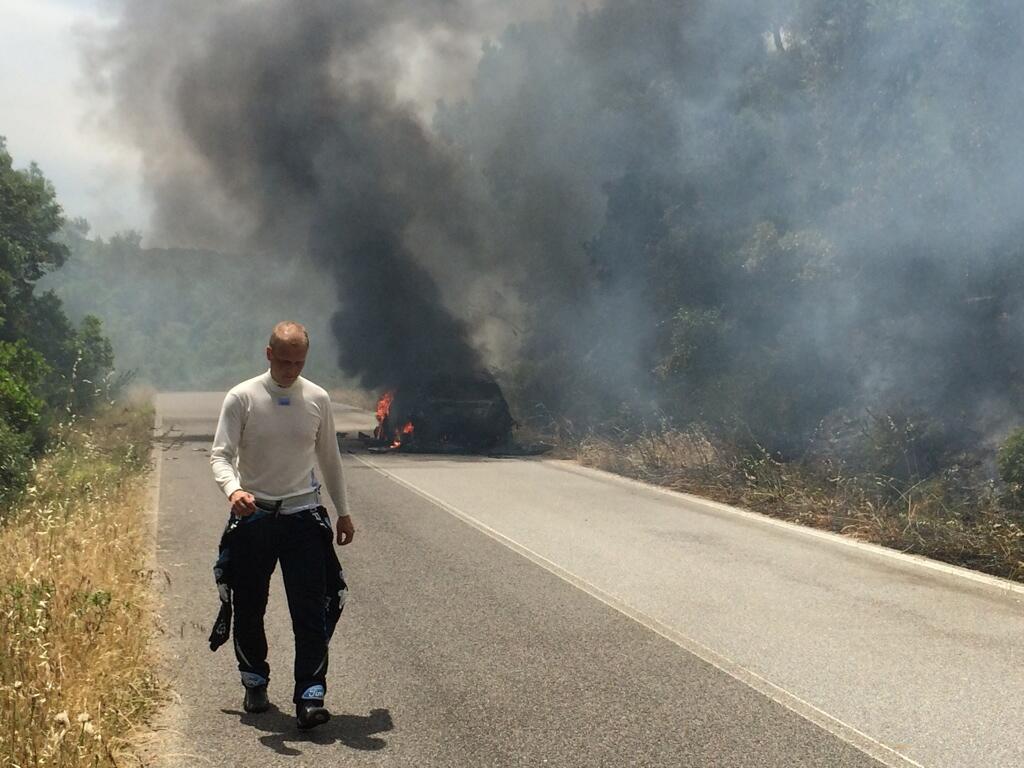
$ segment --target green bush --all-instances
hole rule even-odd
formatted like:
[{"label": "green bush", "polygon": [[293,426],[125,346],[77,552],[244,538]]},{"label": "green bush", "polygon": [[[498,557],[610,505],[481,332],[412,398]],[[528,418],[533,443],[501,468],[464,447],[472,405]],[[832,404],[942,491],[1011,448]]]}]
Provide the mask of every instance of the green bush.
[{"label": "green bush", "polygon": [[1019,501],[1024,499],[1024,428],[1018,428],[1009,435],[1003,443],[998,452],[997,457],[998,470],[1001,478],[1008,486],[1011,494]]},{"label": "green bush", "polygon": [[0,341],[0,417],[9,427],[22,432],[30,431],[39,421],[44,402],[36,393],[49,369],[41,355],[28,347],[23,340],[13,343]]},{"label": "green bush", "polygon": [[49,370],[42,357],[23,342],[12,343],[0,341],[0,502],[8,502],[20,492],[31,468],[33,454],[37,453],[45,441],[45,430],[41,424],[41,414],[46,404],[35,393]]},{"label": "green bush", "polygon": [[951,452],[957,443],[947,426],[939,420],[926,414],[896,411],[876,414],[870,412],[864,424],[860,456],[860,469],[895,482],[894,489],[902,488],[934,475],[952,462]]},{"label": "green bush", "polygon": [[22,491],[32,466],[32,460],[30,452],[32,441],[31,435],[13,429],[0,417],[0,518],[3,518],[3,509]]}]

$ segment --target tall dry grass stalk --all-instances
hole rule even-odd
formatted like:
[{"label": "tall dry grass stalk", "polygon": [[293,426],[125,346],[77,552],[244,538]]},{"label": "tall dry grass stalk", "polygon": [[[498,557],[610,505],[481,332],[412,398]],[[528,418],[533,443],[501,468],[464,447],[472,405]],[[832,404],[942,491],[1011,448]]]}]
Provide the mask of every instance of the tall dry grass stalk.
[{"label": "tall dry grass stalk", "polygon": [[113,407],[95,417],[60,429],[57,447],[38,464],[33,484],[16,508],[5,511],[0,525],[0,765],[24,768],[40,766],[112,766],[132,764],[128,738],[152,710],[159,691],[153,672],[150,643],[152,619],[149,591],[146,475],[149,467],[152,413],[147,407]]},{"label": "tall dry grass stalk", "polygon": [[994,493],[986,492],[968,494],[952,491],[939,477],[901,489],[889,478],[845,476],[837,466],[777,462],[765,453],[739,452],[711,439],[698,429],[686,430],[666,429],[638,435],[587,436],[577,441],[577,458],[582,464],[738,506],[778,518],[839,533],[906,552],[918,554],[1014,580],[1024,581],[1024,512],[1005,507]]}]

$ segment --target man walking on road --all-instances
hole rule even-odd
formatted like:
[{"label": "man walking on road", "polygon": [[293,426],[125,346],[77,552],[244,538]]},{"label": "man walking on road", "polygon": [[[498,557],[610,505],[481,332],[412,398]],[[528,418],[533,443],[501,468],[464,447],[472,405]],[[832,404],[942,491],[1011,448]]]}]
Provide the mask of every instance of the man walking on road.
[{"label": "man walking on road", "polygon": [[280,322],[273,330],[266,352],[270,371],[233,387],[224,399],[211,453],[213,476],[231,503],[230,585],[234,617],[234,645],[245,693],[243,706],[247,712],[263,712],[270,706],[266,691],[270,676],[264,622],[271,574],[280,560],[295,639],[294,698],[299,728],[309,728],[326,722],[331,716],[324,706],[329,640],[334,625],[328,619],[330,568],[336,561],[330,536],[330,519],[321,503],[315,463],[337,511],[337,545],[350,544],[355,532],[348,512],[342,468],[329,396],[323,388],[300,376],[310,347],[305,327],[295,322]]}]

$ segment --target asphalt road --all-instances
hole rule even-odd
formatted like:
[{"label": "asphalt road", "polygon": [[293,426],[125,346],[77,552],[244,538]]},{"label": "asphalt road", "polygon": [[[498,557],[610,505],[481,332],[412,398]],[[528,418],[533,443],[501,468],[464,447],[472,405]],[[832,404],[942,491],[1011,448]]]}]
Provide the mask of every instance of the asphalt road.
[{"label": "asphalt road", "polygon": [[[309,734],[296,731],[290,703],[291,633],[280,577],[275,575],[267,621],[272,671],[271,699],[281,706],[263,715],[245,715],[230,645],[212,654],[205,643],[218,604],[210,569],[228,509],[208,470],[208,452],[221,395],[212,393],[160,394],[157,407],[167,436],[159,464],[157,559],[167,577],[162,591],[165,667],[178,699],[163,715],[162,766],[384,765],[389,766],[819,766],[831,768],[922,765],[937,768],[1024,766],[1023,592],[1000,581],[974,577],[612,478],[562,462],[367,454],[351,439],[343,456],[358,537],[340,551],[353,592],[333,642],[328,699],[336,718]],[[373,416],[338,406],[339,430],[370,429]]]}]

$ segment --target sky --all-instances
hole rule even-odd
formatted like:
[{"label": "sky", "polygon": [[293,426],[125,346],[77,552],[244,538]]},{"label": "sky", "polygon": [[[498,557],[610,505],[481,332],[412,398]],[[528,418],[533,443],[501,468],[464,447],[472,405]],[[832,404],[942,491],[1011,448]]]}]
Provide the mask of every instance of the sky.
[{"label": "sky", "polygon": [[[4,137],[17,169],[36,162],[56,187],[58,198],[69,218],[86,217],[94,234],[106,238],[117,232],[132,229],[147,234],[153,205],[143,185],[140,154],[124,136],[102,128],[102,121],[115,113],[83,76],[83,43],[98,31],[115,26],[121,5],[115,0],[0,0],[0,136]],[[438,99],[464,96],[473,70],[462,65],[478,61],[484,40],[500,32],[510,22],[550,13],[550,0],[521,0],[517,3],[482,3],[477,12],[478,34],[463,33],[458,39],[444,38],[444,30],[396,29],[401,41],[403,71],[397,82],[397,95],[414,103],[421,117],[429,121]],[[565,7],[582,6],[585,0],[560,0]]]},{"label": "sky", "polygon": [[102,131],[97,99],[82,75],[80,40],[86,31],[112,22],[101,0],[0,0],[0,135],[5,137],[16,168],[23,168],[35,161],[54,185],[67,217],[88,219],[94,235],[105,237],[129,229],[146,231],[149,207],[143,195],[137,153]]}]

